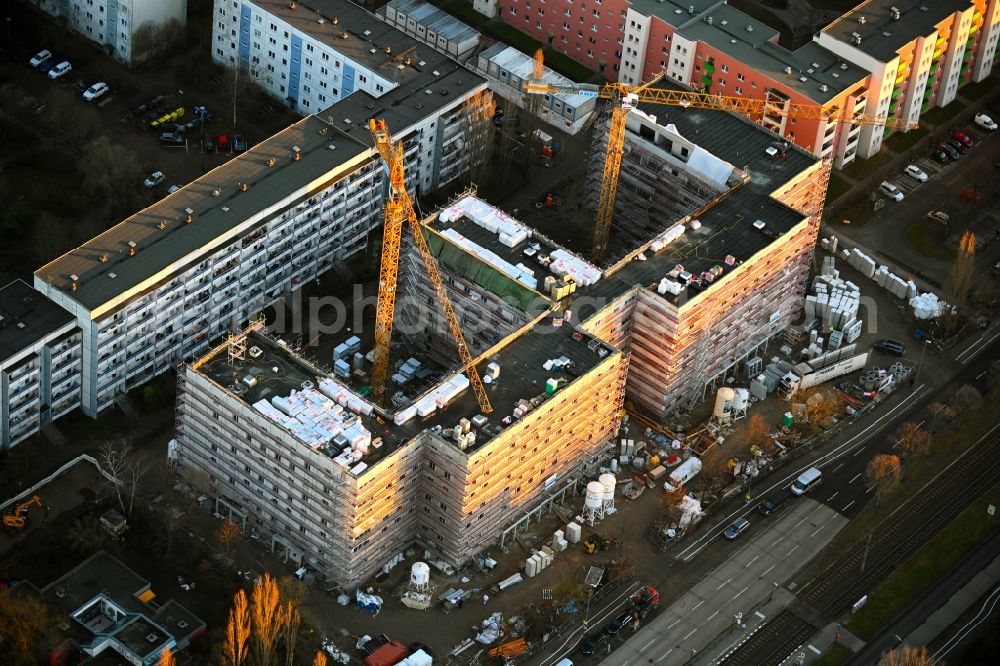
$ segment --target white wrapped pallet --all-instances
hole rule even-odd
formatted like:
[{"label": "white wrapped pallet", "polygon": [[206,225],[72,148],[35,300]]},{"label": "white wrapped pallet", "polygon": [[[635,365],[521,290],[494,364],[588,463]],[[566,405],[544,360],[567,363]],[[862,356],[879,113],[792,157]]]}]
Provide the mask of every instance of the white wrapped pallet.
[{"label": "white wrapped pallet", "polygon": [[577,522],[571,522],[566,525],[565,533],[565,537],[567,541],[574,544],[580,542],[582,534],[582,528]]}]

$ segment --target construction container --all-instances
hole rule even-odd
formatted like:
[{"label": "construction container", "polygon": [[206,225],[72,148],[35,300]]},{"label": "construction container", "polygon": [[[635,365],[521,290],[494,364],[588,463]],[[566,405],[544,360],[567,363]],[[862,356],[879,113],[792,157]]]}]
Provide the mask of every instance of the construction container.
[{"label": "construction container", "polygon": [[785,427],[791,427],[795,421],[791,412],[786,412],[782,418],[782,425]]},{"label": "construction container", "polygon": [[549,378],[546,382],[545,389],[546,394],[550,395],[554,395],[558,389],[559,383],[557,379],[553,378]]}]

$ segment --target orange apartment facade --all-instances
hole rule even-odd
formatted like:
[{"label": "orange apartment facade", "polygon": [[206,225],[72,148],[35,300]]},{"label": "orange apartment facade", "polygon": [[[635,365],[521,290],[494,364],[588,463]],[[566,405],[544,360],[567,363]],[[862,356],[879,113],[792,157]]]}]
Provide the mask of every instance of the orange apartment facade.
[{"label": "orange apartment facade", "polygon": [[916,124],[922,111],[949,103],[963,84],[983,80],[992,70],[1000,27],[1000,0],[928,0],[918,3],[895,0],[868,0],[825,28],[813,41],[791,52],[778,44],[778,32],[719,0],[495,0],[491,2],[476,1],[478,11],[496,16],[611,79],[633,84],[646,81],[661,72],[693,89],[725,95],[751,97],[768,101],[769,112],[751,119],[840,168],[855,160],[875,154],[892,130],[879,125],[862,126],[814,119],[790,118],[782,113],[790,103],[822,106],[838,119],[860,115],[891,116]]}]

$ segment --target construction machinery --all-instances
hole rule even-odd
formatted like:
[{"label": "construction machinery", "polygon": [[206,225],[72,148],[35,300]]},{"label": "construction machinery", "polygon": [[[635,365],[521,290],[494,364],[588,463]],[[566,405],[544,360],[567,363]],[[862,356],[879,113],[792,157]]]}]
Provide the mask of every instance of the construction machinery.
[{"label": "construction machinery", "polygon": [[643,619],[651,612],[658,608],[660,601],[660,596],[658,592],[655,588],[647,586],[640,590],[631,597],[631,603],[635,612]]},{"label": "construction machinery", "polygon": [[414,242],[447,320],[448,326],[455,339],[461,361],[461,368],[468,378],[475,394],[481,412],[486,415],[492,412],[491,405],[441,278],[405,186],[403,142],[394,143],[386,123],[381,119],[371,119],[368,124],[377,148],[389,172],[390,191],[385,210],[385,223],[376,314],[376,332],[373,375],[373,391],[376,402],[381,403],[384,397],[386,381],[388,374],[395,302],[398,285],[398,268],[403,221],[408,222]]},{"label": "construction machinery", "polygon": [[607,550],[615,546],[618,542],[616,538],[612,537],[606,537],[594,532],[589,535],[582,543],[585,551],[591,554],[595,553],[601,550]]},{"label": "construction machinery", "polygon": [[816,105],[789,103],[779,110],[769,100],[650,87],[663,76],[663,71],[650,81],[638,86],[614,82],[602,84],[549,84],[540,79],[541,67],[536,53],[534,70],[535,80],[524,83],[525,93],[540,95],[562,93],[587,95],[611,101],[611,117],[608,141],[595,222],[594,240],[591,255],[592,260],[596,265],[602,262],[608,245],[624,146],[626,121],[629,111],[640,103],[729,111],[748,116],[765,115],[804,119],[824,119],[852,125],[869,124],[907,129],[918,125],[913,121],[861,114],[850,114],[843,110]]},{"label": "construction machinery", "polygon": [[36,495],[18,505],[10,515],[3,515],[3,522],[4,526],[16,529],[20,529],[25,526],[27,519],[27,510],[32,506],[41,506],[42,504],[40,497]]}]

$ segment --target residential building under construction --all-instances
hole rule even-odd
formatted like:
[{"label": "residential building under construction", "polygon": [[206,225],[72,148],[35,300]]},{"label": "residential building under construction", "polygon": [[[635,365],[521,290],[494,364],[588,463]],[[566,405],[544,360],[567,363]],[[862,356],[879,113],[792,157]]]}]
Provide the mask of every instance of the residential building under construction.
[{"label": "residential building under construction", "polygon": [[211,488],[223,512],[265,534],[274,549],[348,587],[396,562],[405,549],[416,544],[433,553],[430,559],[456,566],[477,554],[523,513],[596,471],[616,433],[626,397],[659,416],[684,410],[715,382],[742,370],[797,315],[812,256],[830,167],[741,117],[707,109],[668,110],[633,109],[629,114],[622,185],[628,196],[619,197],[609,265],[595,266],[507,214],[466,193],[420,222],[418,227],[435,261],[491,406],[486,410],[470,388],[470,368],[457,364],[452,334],[439,312],[415,242],[405,243],[401,252],[390,384],[381,405],[371,400],[372,352],[359,329],[339,335],[330,369],[309,363],[258,323],[179,371],[176,441],[170,453],[183,471]]}]

